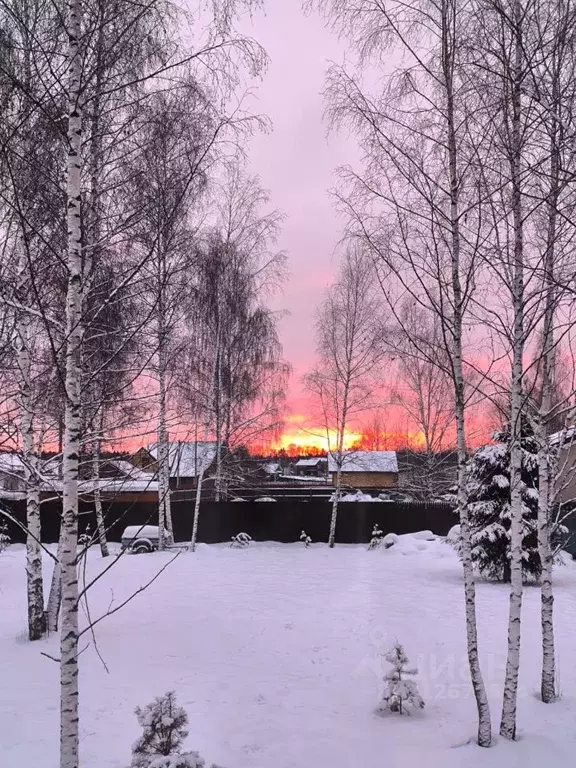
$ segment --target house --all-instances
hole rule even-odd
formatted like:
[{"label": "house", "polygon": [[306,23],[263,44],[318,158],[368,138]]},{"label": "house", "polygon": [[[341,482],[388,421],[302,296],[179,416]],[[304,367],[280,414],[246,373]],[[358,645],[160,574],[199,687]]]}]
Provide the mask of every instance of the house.
[{"label": "house", "polygon": [[[398,480],[398,466],[396,452],[392,451],[356,451],[343,453],[341,480],[342,485],[361,490],[366,489],[379,489],[390,488],[396,485]],[[332,485],[336,485],[337,479],[338,463],[334,454],[329,454],[328,463],[328,468],[332,481]]]},{"label": "house", "polygon": [[556,482],[557,502],[564,503],[576,502],[576,427],[570,427],[570,428],[560,431],[551,435],[549,439],[551,447],[559,447],[558,460],[558,471]]},{"label": "house", "polygon": [[[158,485],[151,474],[136,467],[129,461],[104,457],[99,461],[99,479],[94,478],[92,459],[91,455],[83,455],[80,459],[78,487],[78,491],[82,500],[89,500],[96,486],[100,489],[103,499],[119,501],[151,501],[157,499]],[[25,498],[26,488],[24,463],[19,453],[2,453],[0,457],[0,498]],[[38,463],[40,496],[43,500],[61,495],[62,487],[61,455],[47,458],[40,458]]]},{"label": "house", "polygon": [[[196,489],[198,478],[201,473],[206,473],[215,461],[217,449],[217,443],[208,441],[201,442],[171,441],[168,446],[168,450],[170,473],[170,487],[176,489]],[[145,472],[156,475],[158,467],[158,443],[155,442],[138,450],[131,458],[131,463]]]},{"label": "house", "polygon": [[325,477],[327,473],[328,463],[328,459],[325,457],[314,457],[312,458],[303,458],[298,460],[295,465],[296,475],[302,477]]},{"label": "house", "polygon": [[265,477],[267,480],[272,481],[278,480],[282,474],[282,469],[279,463],[275,462],[267,462],[262,465],[262,469]]},{"label": "house", "polygon": [[19,454],[10,452],[0,453],[0,497],[8,498],[13,495],[24,494],[26,491],[25,474],[25,466]]}]

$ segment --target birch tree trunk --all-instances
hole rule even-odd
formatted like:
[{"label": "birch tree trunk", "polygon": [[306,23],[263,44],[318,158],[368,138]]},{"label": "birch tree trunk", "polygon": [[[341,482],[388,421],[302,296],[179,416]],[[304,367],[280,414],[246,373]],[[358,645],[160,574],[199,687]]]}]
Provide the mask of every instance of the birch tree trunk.
[{"label": "birch tree trunk", "polygon": [[167,397],[166,382],[166,354],[163,330],[160,335],[159,358],[159,411],[158,434],[158,477],[159,499],[159,551],[165,550],[166,543],[173,542],[170,497],[170,461],[169,438],[167,427],[167,416],[166,401]]},{"label": "birch tree trunk", "polygon": [[166,384],[167,362],[167,349],[168,335],[166,327],[166,310],[165,301],[166,279],[165,256],[163,252],[162,238],[159,233],[158,240],[158,301],[157,305],[158,321],[158,375],[159,397],[158,438],[158,477],[159,499],[159,550],[163,551],[168,543],[172,542],[172,528],[170,498],[170,464],[169,437],[167,427],[167,388]]},{"label": "birch tree trunk", "polygon": [[40,496],[37,469],[37,458],[34,453],[34,438],[33,401],[31,389],[31,381],[32,371],[30,349],[30,322],[28,317],[22,316],[18,321],[17,341],[18,345],[17,358],[19,377],[19,394],[20,428],[22,443],[22,456],[24,465],[26,492],[26,550],[27,554],[26,561],[28,619],[28,634],[31,641],[39,639],[44,635],[46,628],[44,604],[40,514]]},{"label": "birch tree trunk", "polygon": [[342,469],[344,458],[344,444],[345,430],[347,425],[348,407],[348,392],[349,382],[345,382],[342,407],[342,417],[338,437],[337,462],[336,486],[333,498],[331,518],[328,544],[331,549],[335,546],[335,536],[339,501],[340,497]]},{"label": "birch tree trunk", "polygon": [[202,469],[198,476],[198,482],[196,491],[194,513],[192,533],[190,547],[191,551],[195,552],[199,519],[200,508],[202,487],[204,474],[204,470]]},{"label": "birch tree trunk", "polygon": [[332,549],[335,545],[335,535],[336,529],[338,508],[341,489],[341,481],[342,469],[341,458],[338,462],[336,477],[336,484],[333,497],[328,545]]},{"label": "birch tree trunk", "polygon": [[[547,248],[545,258],[545,304],[542,358],[542,396],[537,423],[539,484],[538,523],[538,547],[541,564],[541,613],[542,647],[541,697],[543,702],[550,703],[556,698],[555,674],[554,599],[552,578],[553,558],[551,547],[551,537],[550,520],[553,497],[551,461],[547,427],[552,407],[552,393],[554,374],[554,331],[555,307],[554,263],[556,236],[559,171],[558,153],[556,143],[556,125],[552,129],[551,152],[551,193],[548,203],[548,221]],[[556,86],[554,96],[558,96]]]},{"label": "birch tree trunk", "polygon": [[218,321],[217,338],[217,344],[214,374],[215,416],[216,440],[216,464],[215,487],[215,500],[220,502],[222,494],[222,435],[223,431],[222,382],[222,363],[221,365],[222,351],[220,321]]},{"label": "birch tree trunk", "polygon": [[512,114],[510,164],[512,192],[512,210],[514,238],[512,296],[514,317],[513,336],[510,423],[511,440],[510,457],[511,556],[510,571],[511,575],[508,632],[508,647],[500,732],[501,736],[513,740],[516,736],[516,717],[521,635],[521,615],[523,591],[522,558],[522,458],[521,430],[523,376],[524,328],[524,268],[523,245],[523,218],[521,184],[521,163],[522,141],[521,130],[522,42],[521,38],[522,8],[520,0],[514,0],[514,41],[511,102]]},{"label": "birch tree trunk", "polygon": [[109,553],[101,496],[100,483],[100,441],[97,437],[92,444],[92,471],[94,483],[93,490],[94,505],[98,538],[102,557],[108,557]]},{"label": "birch tree trunk", "polygon": [[65,377],[66,399],[64,433],[62,541],[61,555],[62,589],[62,612],[60,638],[60,682],[61,704],[60,768],[79,768],[78,653],[78,601],[77,550],[78,528],[78,473],[81,423],[80,371],[80,359],[82,332],[82,259],[81,220],[82,117],[81,90],[82,61],[80,48],[82,9],[81,0],[67,0],[68,60],[67,102],[68,106],[67,209],[68,244],[67,251],[66,342]]},{"label": "birch tree trunk", "polygon": [[58,631],[59,619],[61,605],[62,593],[61,560],[62,544],[64,532],[62,522],[57,551],[57,560],[54,564],[48,600],[45,614],[48,632],[54,632]]},{"label": "birch tree trunk", "polygon": [[456,128],[454,96],[454,51],[450,45],[452,26],[448,1],[442,0],[442,62],[445,81],[450,194],[451,276],[454,311],[452,323],[453,351],[453,364],[458,467],[457,482],[457,506],[460,522],[461,544],[461,556],[463,568],[467,651],[471,680],[476,702],[478,717],[477,741],[480,747],[491,747],[492,731],[490,709],[480,665],[475,595],[475,587],[471,551],[471,541],[466,484],[466,470],[467,456],[465,426],[465,388],[464,384],[462,335],[464,308],[464,300],[460,274],[461,269],[460,194],[458,166],[458,150]]}]

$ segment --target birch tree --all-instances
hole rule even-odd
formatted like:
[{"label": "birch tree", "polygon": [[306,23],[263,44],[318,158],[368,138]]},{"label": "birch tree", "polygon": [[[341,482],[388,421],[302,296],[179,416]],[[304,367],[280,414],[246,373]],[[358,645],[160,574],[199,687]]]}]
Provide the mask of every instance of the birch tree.
[{"label": "birch tree", "polygon": [[[343,124],[357,132],[366,160],[363,169],[342,168],[338,199],[353,238],[358,239],[383,269],[381,287],[393,317],[405,296],[438,316],[452,380],[458,462],[457,505],[461,528],[467,648],[471,679],[478,712],[478,745],[491,746],[491,717],[479,659],[474,578],[470,553],[470,536],[465,487],[466,445],[466,320],[477,274],[478,246],[484,227],[477,210],[477,191],[469,173],[467,81],[461,65],[469,11],[468,4],[446,0],[433,3],[364,0],[351,6],[346,0],[324,0],[319,3],[332,25],[349,40],[359,57],[359,72],[333,66],[327,76],[328,115],[336,127]],[[389,76],[384,87],[373,92],[363,87],[362,69],[373,65]],[[384,68],[386,53],[395,45],[408,57],[406,67]]]},{"label": "birch tree", "polygon": [[377,295],[377,283],[371,259],[357,247],[346,252],[338,278],[328,291],[325,300],[319,309],[316,324],[318,365],[305,379],[306,386],[315,398],[320,410],[328,444],[328,450],[336,465],[335,483],[328,543],[331,548],[335,545],[337,515],[342,483],[342,474],[346,461],[346,433],[362,413],[374,406],[379,384],[379,366],[383,359],[385,328],[381,303]]}]

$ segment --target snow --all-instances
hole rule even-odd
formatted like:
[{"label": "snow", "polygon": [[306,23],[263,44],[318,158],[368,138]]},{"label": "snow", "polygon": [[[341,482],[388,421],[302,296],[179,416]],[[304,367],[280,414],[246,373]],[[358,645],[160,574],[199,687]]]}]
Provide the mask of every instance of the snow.
[{"label": "snow", "polygon": [[[565,768],[573,766],[576,747],[576,665],[571,664],[576,640],[576,570],[572,561],[556,571],[556,629],[562,699],[550,706],[537,699],[540,666],[539,589],[525,589],[519,707],[519,742],[500,740],[488,751],[474,746],[475,708],[467,672],[461,567],[450,546],[443,540],[428,541],[406,534],[391,548],[368,551],[364,545],[311,546],[252,543],[242,556],[228,545],[200,545],[196,554],[182,553],[146,591],[97,626],[98,648],[110,670],[107,675],[86,633],[80,663],[82,768],[127,768],[133,742],[141,733],[133,709],[172,689],[189,715],[189,735],[182,750],[197,750],[207,761],[233,768],[331,768],[401,766],[408,768],[539,768],[544,764]],[[30,644],[26,639],[25,548],[16,544],[0,555],[0,654],[2,674],[0,689],[0,766],[57,768],[59,731],[58,666],[41,653],[58,656],[58,636]],[[494,733],[498,730],[504,672],[509,591],[504,585],[477,583],[481,659],[492,710]],[[90,591],[90,609],[94,618],[118,604],[151,579],[174,554],[156,553],[147,557],[123,557]],[[388,667],[381,657],[398,640],[419,672],[415,679],[427,707],[407,717],[376,713],[383,689],[383,676]],[[107,563],[93,546],[88,555],[86,579],[102,573]],[[51,575],[50,559],[45,559],[46,585]]]},{"label": "snow", "polygon": [[[358,490],[357,492],[342,495],[339,500],[341,502],[384,502],[389,500],[383,499],[377,497],[373,497],[369,494],[364,493]],[[331,502],[333,499],[332,495]]]},{"label": "snow", "polygon": [[[343,459],[342,471],[347,473],[353,472],[397,473],[398,469],[396,452],[392,451],[355,451],[344,453]],[[328,470],[333,473],[337,471],[337,461],[333,454],[329,454],[328,461]]]},{"label": "snow", "polygon": [[294,466],[299,467],[317,467],[320,463],[326,462],[326,458],[318,457],[314,457],[316,458],[311,458],[299,459]]},{"label": "snow", "polygon": [[129,539],[142,538],[155,539],[159,539],[159,531],[157,526],[151,525],[145,525],[141,526],[135,525],[125,527],[121,538],[124,540]]},{"label": "snow", "polygon": [[[170,473],[170,477],[196,477],[203,471],[207,471],[214,460],[216,455],[217,447],[216,442],[190,442],[178,441],[169,443],[169,451]],[[158,443],[153,443],[146,447],[152,458],[157,459]]]}]

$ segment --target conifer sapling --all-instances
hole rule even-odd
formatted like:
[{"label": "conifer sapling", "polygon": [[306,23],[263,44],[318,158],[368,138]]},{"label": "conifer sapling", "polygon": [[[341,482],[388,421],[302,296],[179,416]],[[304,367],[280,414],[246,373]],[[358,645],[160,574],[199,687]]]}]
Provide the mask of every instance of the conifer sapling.
[{"label": "conifer sapling", "polygon": [[304,530],[303,529],[299,538],[304,544],[306,548],[309,548],[312,542],[311,538],[308,536]]},{"label": "conifer sapling", "polygon": [[401,644],[397,643],[383,656],[392,667],[384,676],[385,686],[379,710],[403,714],[407,713],[406,705],[410,705],[415,709],[423,709],[425,704],[419,693],[416,681],[411,678],[419,672],[416,668],[407,668],[408,659]]},{"label": "conifer sapling", "polygon": [[143,708],[137,707],[135,713],[139,723],[143,728],[143,734],[133,745],[132,768],[157,768],[153,761],[158,757],[178,755],[181,746],[188,733],[185,726],[188,722],[188,716],[184,709],[176,703],[175,692],[168,692],[164,696],[156,697],[154,701]]}]

